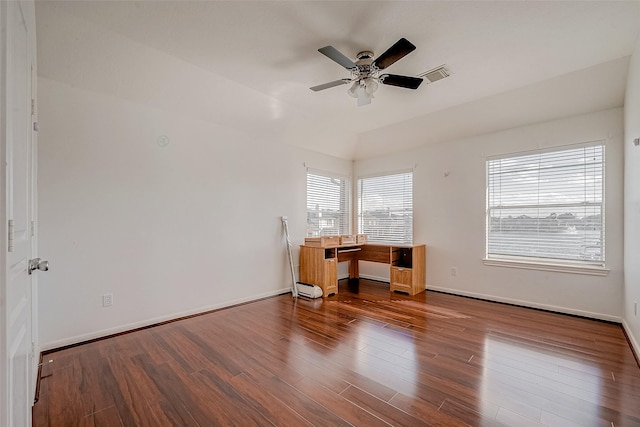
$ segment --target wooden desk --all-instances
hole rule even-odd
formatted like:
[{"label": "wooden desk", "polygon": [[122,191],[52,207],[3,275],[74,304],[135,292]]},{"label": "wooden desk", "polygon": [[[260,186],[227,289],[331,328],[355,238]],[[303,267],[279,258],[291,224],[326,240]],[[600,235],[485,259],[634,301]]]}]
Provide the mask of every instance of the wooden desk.
[{"label": "wooden desk", "polygon": [[426,245],[391,245],[366,243],[367,244],[353,244],[337,246],[318,246],[300,245],[300,281],[304,283],[313,284],[322,288],[324,297],[338,293],[337,278],[338,262],[349,261],[349,278],[359,278],[359,261],[367,261],[388,264],[390,265],[390,291],[404,292],[414,295],[425,290],[426,280]]}]

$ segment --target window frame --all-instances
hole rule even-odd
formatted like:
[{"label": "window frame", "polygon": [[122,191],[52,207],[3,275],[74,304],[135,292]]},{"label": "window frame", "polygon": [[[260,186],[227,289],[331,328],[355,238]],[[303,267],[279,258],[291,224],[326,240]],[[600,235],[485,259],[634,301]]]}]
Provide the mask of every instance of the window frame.
[{"label": "window frame", "polygon": [[[401,246],[405,245],[408,246],[413,245],[414,237],[414,202],[413,204],[415,186],[414,185],[414,171],[412,168],[406,169],[359,176],[355,179],[354,192],[354,208],[355,224],[358,234],[368,234],[368,242],[373,243],[387,244]],[[387,177],[387,176],[404,175],[407,174],[411,174],[411,221],[410,240],[403,239],[402,241],[398,241],[378,239],[365,231],[362,222],[362,218],[361,211],[362,207],[361,192],[361,181],[369,179]]]},{"label": "window frame", "polygon": [[[606,276],[610,270],[606,268],[606,174],[606,140],[596,140],[586,142],[549,147],[538,149],[487,156],[485,160],[485,255],[483,259],[484,264],[490,266],[497,266],[550,271],[602,276]],[[559,152],[590,147],[602,146],[602,200],[600,205],[602,246],[603,259],[595,261],[585,260],[573,260],[557,258],[553,258],[499,254],[489,254],[489,238],[491,222],[490,189],[489,169],[491,160],[496,160],[514,158],[530,155]],[[544,204],[539,204],[538,207],[544,207]]]},{"label": "window frame", "polygon": [[[316,237],[326,235],[333,235],[350,234],[352,229],[352,209],[353,205],[352,200],[352,176],[313,168],[306,168],[305,181],[305,198],[307,218],[306,223],[307,229],[305,233],[306,237]],[[339,214],[346,222],[346,227],[342,227],[342,224],[339,225],[337,234],[324,234],[320,233],[317,236],[309,232],[309,214],[310,210],[308,205],[309,201],[309,175],[319,176],[324,178],[342,180],[345,186],[344,194],[346,209]],[[340,195],[341,199],[344,196]]]}]

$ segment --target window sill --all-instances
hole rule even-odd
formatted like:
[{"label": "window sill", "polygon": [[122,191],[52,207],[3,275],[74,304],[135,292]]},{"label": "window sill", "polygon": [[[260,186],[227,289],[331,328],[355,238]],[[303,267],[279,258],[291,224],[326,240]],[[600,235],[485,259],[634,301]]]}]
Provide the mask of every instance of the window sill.
[{"label": "window sill", "polygon": [[483,261],[484,265],[491,266],[515,268],[537,270],[557,272],[579,274],[599,276],[607,276],[610,270],[596,265],[576,265],[558,264],[542,262],[504,259],[485,259]]}]

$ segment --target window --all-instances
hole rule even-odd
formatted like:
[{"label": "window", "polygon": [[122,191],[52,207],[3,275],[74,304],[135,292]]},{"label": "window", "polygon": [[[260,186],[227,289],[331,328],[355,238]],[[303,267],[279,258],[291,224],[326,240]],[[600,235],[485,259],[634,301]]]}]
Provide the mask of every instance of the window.
[{"label": "window", "polygon": [[574,146],[555,151],[539,151],[505,157],[488,158],[487,163],[487,183],[488,189],[487,212],[487,259],[508,259],[568,265],[589,265],[603,267],[605,259],[604,247],[604,145],[600,142]]},{"label": "window", "polygon": [[359,233],[368,235],[368,241],[373,242],[411,244],[413,240],[413,197],[412,172],[372,177],[359,179],[357,185],[358,201],[357,212]]},{"label": "window", "polygon": [[349,234],[349,218],[350,214],[349,203],[349,179],[320,172],[315,173],[307,172],[307,236],[316,236]]}]

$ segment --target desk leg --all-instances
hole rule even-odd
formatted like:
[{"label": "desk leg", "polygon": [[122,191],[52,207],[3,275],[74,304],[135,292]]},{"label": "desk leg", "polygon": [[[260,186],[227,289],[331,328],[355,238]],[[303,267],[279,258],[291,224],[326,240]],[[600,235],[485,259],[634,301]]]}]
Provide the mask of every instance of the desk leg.
[{"label": "desk leg", "polygon": [[349,274],[348,285],[350,292],[357,293],[359,292],[359,263],[358,258],[359,257],[355,256],[351,258],[349,266]]},{"label": "desk leg", "polygon": [[352,279],[359,279],[359,263],[358,258],[354,256],[350,261],[349,266],[349,278]]}]

